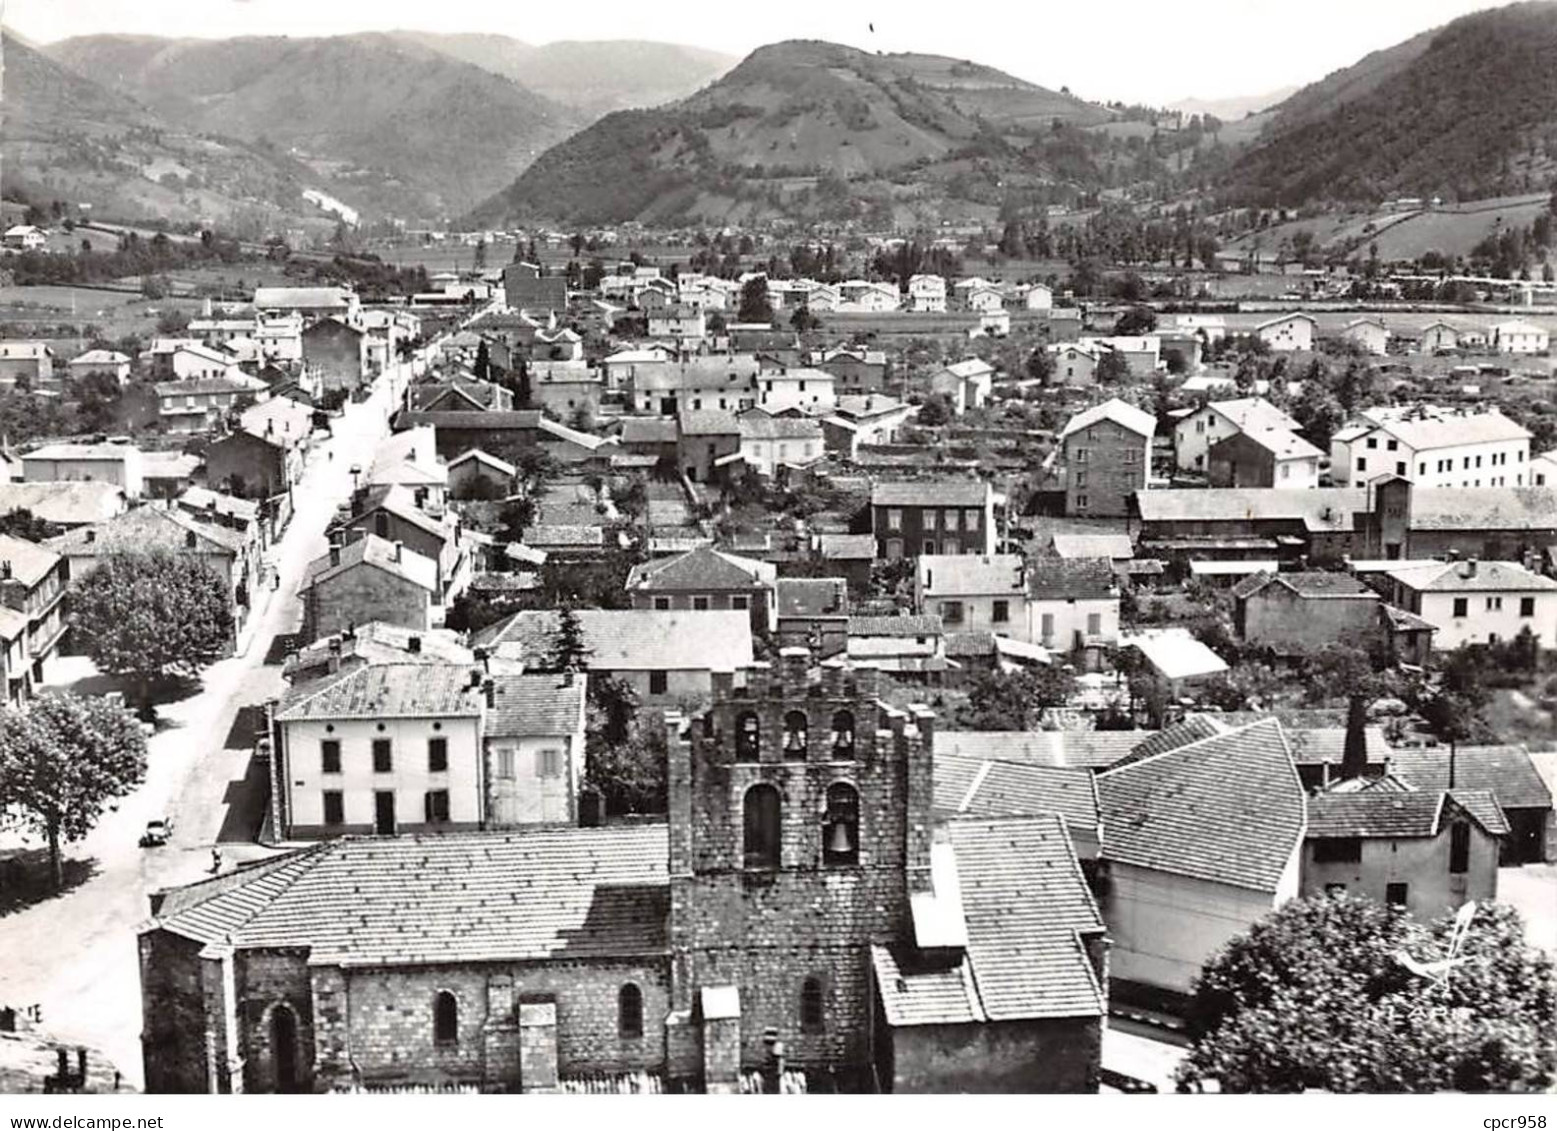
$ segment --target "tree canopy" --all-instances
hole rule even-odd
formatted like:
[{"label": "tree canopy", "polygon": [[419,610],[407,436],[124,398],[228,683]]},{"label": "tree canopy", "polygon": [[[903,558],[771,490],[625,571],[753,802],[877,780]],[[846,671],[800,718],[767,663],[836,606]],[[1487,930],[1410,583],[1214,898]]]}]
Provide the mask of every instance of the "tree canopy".
[{"label": "tree canopy", "polygon": [[748,280],[742,287],[737,317],[741,323],[771,323],[775,315],[769,298],[767,278],[759,275]]},{"label": "tree canopy", "polygon": [[12,822],[48,840],[54,886],[63,886],[62,844],[81,839],[93,828],[105,807],[143,780],[146,766],[146,739],[133,715],[107,698],[84,698],[66,694],[47,694],[33,701],[26,709],[9,708],[0,713],[0,815],[9,815]]},{"label": "tree canopy", "polygon": [[193,556],[163,553],[120,553],[105,558],[72,588],[71,626],[101,671],[135,678],[143,685],[161,676],[191,676],[223,654],[232,638],[233,619],[227,582]]},{"label": "tree canopy", "polygon": [[1074,688],[1074,676],[1054,664],[1006,673],[996,671],[982,674],[973,681],[968,694],[968,702],[959,713],[959,729],[980,730],[1030,730],[1037,726],[1045,708],[1064,705]]},{"label": "tree canopy", "polygon": [[1526,942],[1518,913],[1497,903],[1479,905],[1459,951],[1467,960],[1444,981],[1432,984],[1408,971],[1396,956],[1403,952],[1424,963],[1445,957],[1453,920],[1449,916],[1428,925],[1374,900],[1326,895],[1293,901],[1230,942],[1209,961],[1198,980],[1189,1019],[1195,1043],[1179,1071],[1181,1086],[1212,1077],[1231,1092],[1291,1092],[1315,1088],[1338,1092],[1523,1091],[1550,1088],[1557,1070],[1557,1039],[1550,1022],[1557,1013],[1557,986],[1552,959]]}]

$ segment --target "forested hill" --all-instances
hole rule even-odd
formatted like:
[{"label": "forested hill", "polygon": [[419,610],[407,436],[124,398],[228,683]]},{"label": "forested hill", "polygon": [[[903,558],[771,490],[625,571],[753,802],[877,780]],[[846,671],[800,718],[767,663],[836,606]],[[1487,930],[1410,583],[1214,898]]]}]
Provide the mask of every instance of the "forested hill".
[{"label": "forested hill", "polygon": [[1543,190],[1557,172],[1557,3],[1542,0],[1474,14],[1379,54],[1300,92],[1279,108],[1259,141],[1235,163],[1220,183],[1224,197],[1233,203],[1293,206],[1316,200],[1371,201],[1406,196],[1462,200]]}]

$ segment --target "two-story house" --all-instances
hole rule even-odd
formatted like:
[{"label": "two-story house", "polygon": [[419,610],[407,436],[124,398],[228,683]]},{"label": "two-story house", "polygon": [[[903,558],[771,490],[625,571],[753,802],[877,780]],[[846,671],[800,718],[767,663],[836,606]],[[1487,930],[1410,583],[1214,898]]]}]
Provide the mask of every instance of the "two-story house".
[{"label": "two-story house", "polygon": [[1410,479],[1418,487],[1518,487],[1528,485],[1531,432],[1494,407],[1474,408],[1415,405],[1402,407],[1386,406],[1365,410],[1333,436],[1331,446],[1332,477],[1338,486],[1365,487],[1385,474]]},{"label": "two-story house", "polygon": [[984,407],[992,392],[995,367],[979,358],[971,358],[951,364],[932,374],[929,382],[933,393],[949,398],[955,415],[962,415],[967,411]]},{"label": "two-story house", "polygon": [[1358,645],[1378,623],[1380,603],[1377,593],[1348,573],[1304,571],[1276,573],[1258,572],[1233,587],[1235,630],[1246,643],[1271,647],[1284,654],[1316,651],[1335,643]]},{"label": "two-story house", "polygon": [[979,479],[885,482],[874,485],[871,500],[872,526],[879,559],[893,560],[924,555],[993,554],[995,549],[994,492],[988,483]]},{"label": "two-story house", "polygon": [[374,620],[422,631],[433,628],[438,589],[438,561],[369,533],[344,545],[335,545],[308,566],[299,590],[304,610],[303,639],[308,641]]},{"label": "two-story house", "polygon": [[313,414],[309,407],[287,397],[275,397],[242,413],[238,428],[214,439],[205,450],[207,483],[239,497],[267,498],[287,492],[300,479],[312,434]]},{"label": "two-story house", "polygon": [[1072,417],[1061,433],[1059,450],[1065,473],[1066,513],[1072,516],[1119,517],[1127,515],[1129,496],[1146,488],[1150,470],[1150,453],[1157,422],[1152,415],[1115,397]]},{"label": "two-story house", "polygon": [[832,410],[837,402],[834,375],[826,370],[808,367],[798,368],[773,367],[757,374],[755,396],[757,406],[776,411],[796,407],[815,412]]},{"label": "two-story house", "polygon": [[739,414],[740,450],[743,461],[762,475],[773,475],[779,468],[809,466],[825,454],[822,423],[814,418],[804,417],[774,416],[761,409],[751,409]]},{"label": "two-story house", "polygon": [[914,607],[916,614],[938,616],[947,633],[988,632],[1024,640],[1030,639],[1027,611],[1027,573],[1022,555],[926,554],[919,557],[914,578]]},{"label": "two-story house", "polygon": [[127,499],[138,499],[144,492],[142,452],[132,444],[52,443],[22,455],[22,479],[29,482],[50,481],[88,481],[110,483],[122,489]]},{"label": "two-story house", "polygon": [[1254,330],[1255,336],[1266,343],[1273,352],[1312,351],[1317,320],[1305,313],[1297,312],[1277,316],[1257,325]]},{"label": "two-story house", "polygon": [[835,390],[839,396],[883,391],[885,387],[889,367],[886,351],[841,347],[821,352],[813,357],[815,366],[832,374],[835,379]]},{"label": "two-story house", "polygon": [[1097,670],[1101,665],[1105,651],[1118,643],[1120,622],[1120,594],[1118,580],[1110,561],[1092,558],[1065,559],[1046,558],[1033,561],[1027,570],[1026,633],[1021,638],[1049,649],[1072,653],[1086,670]]},{"label": "two-story house", "polygon": [[1319,466],[1323,453],[1297,433],[1283,430],[1242,431],[1211,444],[1207,458],[1211,486],[1221,488],[1256,488],[1313,489],[1319,486]]},{"label": "two-story house", "polygon": [[1240,433],[1297,433],[1301,427],[1295,419],[1263,398],[1253,397],[1208,402],[1174,424],[1173,439],[1176,468],[1181,471],[1207,472],[1209,465],[1209,449],[1216,442]]},{"label": "two-story house", "polygon": [[261,395],[268,395],[263,382],[248,377],[219,377],[157,383],[154,390],[158,401],[159,418],[167,429],[174,432],[197,432],[215,428],[231,413],[242,406],[245,398],[252,400]]},{"label": "two-story house", "polygon": [[943,314],[947,312],[947,290],[945,278],[939,275],[925,274],[917,274],[910,277],[908,284],[908,294],[909,308],[913,313],[938,313]]},{"label": "two-story house", "polygon": [[469,584],[472,565],[459,515],[450,509],[435,516],[417,504],[414,490],[398,484],[367,487],[354,492],[349,509],[329,530],[344,544],[371,533],[386,542],[403,544],[407,549],[436,563],[437,573],[434,601],[438,604],[447,604],[459,596]]},{"label": "two-story house", "polygon": [[1550,649],[1557,641],[1557,581],[1535,573],[1514,562],[1471,560],[1405,565],[1386,574],[1393,586],[1393,604],[1418,616],[1436,628],[1432,646],[1438,650],[1452,650],[1463,644],[1490,644],[1509,641],[1528,628],[1541,648]]},{"label": "two-story house", "polygon": [[775,598],[777,571],[773,564],[704,546],[682,554],[638,564],[630,569],[625,586],[636,609],[673,610],[741,610],[749,612],[753,630],[771,632],[776,628],[777,608]]}]

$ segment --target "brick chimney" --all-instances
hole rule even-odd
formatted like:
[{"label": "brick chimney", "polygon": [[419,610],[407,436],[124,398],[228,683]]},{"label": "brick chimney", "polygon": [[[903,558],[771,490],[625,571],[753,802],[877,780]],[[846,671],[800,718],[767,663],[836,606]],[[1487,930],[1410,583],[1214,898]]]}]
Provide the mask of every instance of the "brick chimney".
[{"label": "brick chimney", "polygon": [[489,708],[494,708],[496,704],[496,688],[495,681],[489,678],[484,680],[481,686],[486,706]]},{"label": "brick chimney", "polygon": [[403,548],[403,543],[396,540],[393,544],[393,560],[397,563],[402,562]]},{"label": "brick chimney", "polygon": [[1474,557],[1467,559],[1460,569],[1460,576],[1467,579],[1476,577],[1478,572],[1478,560]]},{"label": "brick chimney", "polygon": [[0,605],[15,611],[25,613],[28,593],[28,585],[14,577],[12,563],[8,560],[0,562]]}]

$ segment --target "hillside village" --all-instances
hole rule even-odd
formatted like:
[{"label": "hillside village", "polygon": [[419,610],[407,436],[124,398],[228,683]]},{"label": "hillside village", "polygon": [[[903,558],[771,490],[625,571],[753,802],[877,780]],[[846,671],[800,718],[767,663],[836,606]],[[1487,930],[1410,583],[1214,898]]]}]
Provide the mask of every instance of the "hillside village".
[{"label": "hillside village", "polygon": [[[1399,947],[1448,947],[1446,961],[1497,949],[1539,995],[1557,950],[1557,285],[1539,271],[1490,273],[1496,247],[1426,270],[1419,257],[1380,258],[1367,235],[1329,256],[1283,229],[1297,217],[1249,213],[1259,237],[1199,243],[1194,223],[1162,239],[1164,255],[1082,254],[1104,205],[903,232],[888,214],[803,231],[768,221],[691,228],[634,221],[353,234],[343,215],[329,252],[294,252],[279,233],[254,246],[207,231],[175,242],[74,211],[6,202],[3,293],[55,285],[130,287],[139,313],[132,333],[53,331],[42,318],[6,322],[0,339],[0,1091],[475,1093],[1114,1092],[1549,1088],[1551,1036],[1515,1000],[1524,982],[1488,992],[1535,1052],[1492,1084],[1425,1064],[1417,1077],[1379,1053],[1338,1084],[1316,1052],[1311,1066],[1270,1077],[1210,1000],[1244,948],[1283,931],[1384,931]],[[84,282],[107,248],[167,268]],[[1397,961],[1390,993],[1445,991]],[[1521,252],[1545,260],[1557,195]],[[1444,208],[1422,198],[1387,203],[1402,218]]]}]

